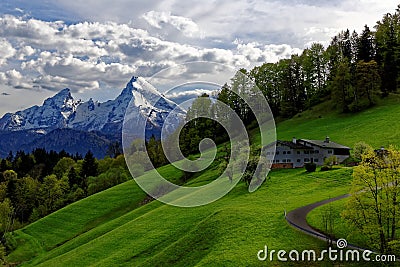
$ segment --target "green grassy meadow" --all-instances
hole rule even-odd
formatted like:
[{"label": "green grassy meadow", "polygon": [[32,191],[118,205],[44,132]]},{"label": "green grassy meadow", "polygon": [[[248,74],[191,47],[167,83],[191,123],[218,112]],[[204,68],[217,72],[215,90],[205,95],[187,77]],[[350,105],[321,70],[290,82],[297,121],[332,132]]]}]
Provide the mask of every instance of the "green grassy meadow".
[{"label": "green grassy meadow", "polygon": [[[297,115],[294,118],[277,123],[277,138],[280,140],[292,140],[292,137],[308,139],[322,140],[328,135],[332,141],[352,147],[359,141],[363,141],[377,148],[383,146],[387,147],[391,144],[400,146],[400,95],[394,95],[381,101],[385,101],[367,110],[354,114],[344,114],[332,109],[332,103],[328,101],[313,108]],[[259,142],[260,135],[253,135],[253,142]]]},{"label": "green grassy meadow", "polygon": [[369,245],[369,241],[366,237],[361,235],[359,231],[353,226],[344,220],[341,216],[342,211],[344,210],[347,199],[343,199],[317,208],[313,210],[308,214],[307,218],[307,222],[312,226],[325,232],[326,232],[323,217],[330,213],[333,219],[332,232],[329,233],[332,234],[337,238],[342,238],[347,239],[348,243],[353,244],[366,248],[372,249]]},{"label": "green grassy meadow", "polygon": [[[267,181],[254,193],[249,193],[245,184],[241,182],[226,196],[208,205],[192,208],[180,208],[166,205],[156,201],[144,202],[146,195],[133,180],[94,195],[68,206],[11,234],[17,247],[8,257],[8,262],[19,263],[23,266],[260,266],[281,266],[280,262],[259,262],[256,253],[266,245],[271,249],[299,249],[322,249],[325,244],[294,229],[287,224],[284,217],[284,210],[289,211],[302,206],[349,192],[352,168],[340,168],[335,170],[324,172],[306,173],[303,169],[287,170],[275,170],[270,173]],[[380,105],[355,115],[341,114],[327,110],[327,105],[323,104],[301,114],[292,119],[277,124],[278,139],[289,140],[293,137],[311,139],[323,139],[326,135],[330,135],[332,141],[352,146],[359,141],[364,141],[375,147],[386,146],[390,144],[400,145],[400,125],[397,121],[400,117],[400,97],[394,96],[384,105]],[[218,175],[217,168],[211,168],[186,183],[190,186],[204,185],[214,180]],[[178,181],[184,174],[169,165],[160,169],[161,173],[171,181]],[[310,220],[312,224],[318,225],[320,215],[317,210]],[[251,137],[255,143],[261,137],[256,134]],[[339,202],[334,211],[339,214]]]},{"label": "green grassy meadow", "polygon": [[[259,190],[251,194],[247,192],[245,184],[241,183],[225,197],[209,205],[193,208],[181,208],[165,205],[155,201],[134,209],[141,193],[135,182],[128,182],[69,206],[18,231],[14,235],[17,241],[21,242],[21,248],[10,255],[9,260],[21,260],[23,245],[30,247],[34,258],[22,266],[118,266],[122,265],[133,266],[188,266],[258,265],[257,252],[266,245],[272,248],[295,249],[322,248],[324,244],[291,228],[284,219],[284,209],[289,210],[336,195],[346,193],[349,189],[350,169],[345,168],[330,172],[320,172],[308,174],[303,170],[278,170],[271,173],[269,181]],[[119,210],[112,212],[114,203],[98,199],[103,194],[107,195],[108,200],[125,198],[125,205],[134,208],[122,215]],[[85,225],[93,225],[93,221],[97,222],[98,227],[90,228],[81,227]],[[91,209],[96,209],[97,216],[90,212]],[[132,195],[123,195],[129,191]],[[73,220],[79,216],[79,221]],[[203,180],[208,178],[198,177]]]}]

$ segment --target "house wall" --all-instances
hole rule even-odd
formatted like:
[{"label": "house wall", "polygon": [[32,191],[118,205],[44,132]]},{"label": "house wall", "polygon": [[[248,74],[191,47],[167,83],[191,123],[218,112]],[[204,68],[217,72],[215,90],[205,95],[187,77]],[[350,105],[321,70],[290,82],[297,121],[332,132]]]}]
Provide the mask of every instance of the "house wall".
[{"label": "house wall", "polygon": [[[317,154],[319,154],[317,158],[319,159],[319,161],[314,163],[320,166],[324,164],[325,157],[326,158],[333,156],[336,156],[338,160],[338,164],[342,162],[350,156],[350,154],[348,150],[348,155],[339,155],[335,153],[335,149],[331,148],[326,148],[311,144],[303,141],[302,144],[305,145],[312,147],[314,147],[312,148],[320,153]],[[343,151],[339,151],[342,152],[339,154],[344,154]]]},{"label": "house wall", "polygon": [[319,149],[318,148],[314,150],[310,149],[305,149],[295,150],[295,162],[296,167],[304,167],[304,164],[313,162],[318,165],[323,165],[324,161],[323,160],[323,155]]},{"label": "house wall", "polygon": [[314,162],[318,165],[323,165],[323,154],[322,156],[317,148],[318,154],[313,152],[315,151],[309,149],[294,149],[282,144],[277,143],[276,148],[276,152],[275,157],[272,163],[274,164],[289,163],[293,163],[293,168],[300,168],[304,167],[304,164],[310,162]]},{"label": "house wall", "polygon": [[[311,149],[294,149],[286,145],[278,143],[276,145],[276,149],[275,156],[272,163],[276,169],[282,164],[291,164],[293,168],[302,168],[307,163],[314,162],[316,165],[321,166],[324,164],[324,159],[333,155],[337,156],[339,164],[349,157],[349,155],[335,155],[334,149],[321,147],[311,144],[303,142],[302,144],[313,148]],[[266,153],[274,153],[270,151]],[[285,169],[287,166],[285,165]]]},{"label": "house wall", "polygon": [[290,163],[294,163],[293,158],[293,151],[290,147],[277,143],[276,146],[275,156],[273,162],[271,163],[275,164]]}]

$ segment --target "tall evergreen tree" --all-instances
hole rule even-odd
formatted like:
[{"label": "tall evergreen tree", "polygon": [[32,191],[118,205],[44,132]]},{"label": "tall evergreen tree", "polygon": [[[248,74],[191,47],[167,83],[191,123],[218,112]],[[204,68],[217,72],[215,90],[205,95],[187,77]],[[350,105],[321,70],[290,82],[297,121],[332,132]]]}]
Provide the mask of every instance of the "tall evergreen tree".
[{"label": "tall evergreen tree", "polygon": [[93,177],[98,175],[98,164],[92,152],[89,150],[86,154],[83,160],[82,168],[80,173],[81,181],[80,186],[86,193],[87,191],[87,181],[88,177],[93,176]]},{"label": "tall evergreen tree", "polygon": [[360,61],[368,62],[374,59],[375,55],[375,46],[374,35],[366,24],[363,31],[359,37],[357,51],[357,60]]},{"label": "tall evergreen tree", "polygon": [[352,89],[352,85],[351,72],[348,61],[344,61],[339,64],[334,80],[331,87],[332,97],[335,101],[340,107],[343,112],[349,112],[349,105],[352,101],[351,95]]},{"label": "tall evergreen tree", "polygon": [[399,6],[394,14],[387,13],[380,22],[379,20],[375,26],[376,32],[375,36],[377,55],[375,56],[380,67],[382,84],[381,88],[383,96],[387,96],[391,92],[396,92],[399,81],[400,47],[400,4]]}]

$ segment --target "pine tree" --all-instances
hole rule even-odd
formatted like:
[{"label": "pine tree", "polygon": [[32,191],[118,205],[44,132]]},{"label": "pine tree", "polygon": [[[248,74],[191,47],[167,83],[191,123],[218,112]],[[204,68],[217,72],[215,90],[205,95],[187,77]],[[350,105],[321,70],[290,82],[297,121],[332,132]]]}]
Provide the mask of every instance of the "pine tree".
[{"label": "pine tree", "polygon": [[375,55],[374,36],[373,34],[367,25],[365,25],[363,31],[359,37],[357,52],[357,60],[360,61],[368,62],[374,59]]},{"label": "pine tree", "polygon": [[340,107],[343,112],[349,112],[349,105],[352,101],[351,97],[352,87],[352,83],[350,69],[349,64],[345,61],[340,63],[337,70],[336,75],[332,83],[332,97],[335,101]]},{"label": "pine tree", "polygon": [[70,188],[73,188],[74,185],[78,185],[79,183],[79,177],[74,167],[71,167],[68,173],[68,180]]},{"label": "pine tree", "polygon": [[86,154],[83,161],[81,172],[80,171],[81,182],[79,186],[80,187],[86,192],[87,192],[87,181],[88,177],[92,176],[93,177],[98,175],[98,164],[92,152],[89,150]]}]

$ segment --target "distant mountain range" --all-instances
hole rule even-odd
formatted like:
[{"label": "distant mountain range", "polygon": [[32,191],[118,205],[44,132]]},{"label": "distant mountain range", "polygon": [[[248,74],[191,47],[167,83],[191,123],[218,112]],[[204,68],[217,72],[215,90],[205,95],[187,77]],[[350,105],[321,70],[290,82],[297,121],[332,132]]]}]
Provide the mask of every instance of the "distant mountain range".
[{"label": "distant mountain range", "polygon": [[36,148],[59,151],[64,150],[73,154],[77,153],[84,154],[90,149],[96,157],[104,157],[109,145],[114,142],[121,142],[122,127],[126,111],[130,102],[133,101],[129,109],[129,119],[146,119],[146,139],[153,135],[158,139],[166,117],[173,109],[178,110],[172,124],[166,127],[171,131],[179,125],[184,119],[185,111],[181,109],[173,102],[154,89],[144,88],[138,84],[138,77],[133,77],[116,99],[101,103],[91,99],[86,102],[74,99],[69,89],[64,89],[52,97],[45,100],[42,106],[34,106],[24,110],[5,114],[0,120],[0,157],[4,157],[11,151],[23,150],[29,152]]}]

